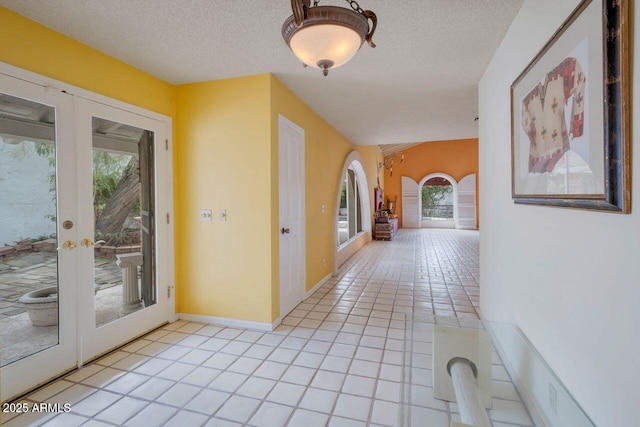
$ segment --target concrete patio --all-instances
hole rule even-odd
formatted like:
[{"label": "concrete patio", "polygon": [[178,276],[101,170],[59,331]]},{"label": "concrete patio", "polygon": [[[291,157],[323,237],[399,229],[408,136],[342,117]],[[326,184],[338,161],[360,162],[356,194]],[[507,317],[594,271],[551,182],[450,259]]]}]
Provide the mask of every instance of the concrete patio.
[{"label": "concrete patio", "polygon": [[[21,296],[30,291],[57,285],[57,269],[56,254],[51,252],[34,252],[0,259],[0,343],[0,361],[3,366],[57,344],[58,340],[58,326],[36,327],[32,325],[28,315],[19,300]],[[122,271],[115,263],[116,259],[114,255],[109,257],[101,256],[95,258],[95,284],[98,285],[95,299],[96,315],[96,324],[101,325],[117,319],[122,302]]]}]

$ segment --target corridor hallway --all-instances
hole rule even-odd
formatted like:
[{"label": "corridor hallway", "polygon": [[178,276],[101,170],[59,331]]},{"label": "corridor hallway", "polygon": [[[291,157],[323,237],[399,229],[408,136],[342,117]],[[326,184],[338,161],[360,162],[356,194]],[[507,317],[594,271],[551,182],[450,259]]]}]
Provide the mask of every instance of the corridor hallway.
[{"label": "corridor hallway", "polygon": [[[336,278],[337,284],[365,285],[358,301],[364,303],[374,303],[373,310],[397,313],[408,313],[449,316],[478,319],[475,307],[479,305],[479,235],[478,231],[425,229],[420,230],[402,229],[392,241],[374,241],[347,261]],[[359,290],[362,286],[349,286],[350,293]]]},{"label": "corridor hallway", "polygon": [[[287,316],[276,330],[270,333],[190,322],[179,321],[160,328],[93,363],[29,395],[26,399],[31,405],[36,402],[69,403],[72,411],[58,414],[29,413],[24,415],[2,413],[2,424],[8,427],[32,425],[61,426],[243,426],[268,427],[291,426],[311,427],[408,426],[449,427],[451,420],[460,421],[456,405],[434,399],[431,376],[431,330],[434,324],[476,324],[479,294],[478,279],[478,255],[479,235],[477,231],[423,230],[400,230],[392,242],[373,241],[357,253],[328,281]],[[492,369],[494,406],[488,413],[495,427],[531,426],[532,422],[495,351]],[[421,334],[405,337],[405,314],[421,317]],[[406,348],[411,348],[411,357],[407,358]]]}]

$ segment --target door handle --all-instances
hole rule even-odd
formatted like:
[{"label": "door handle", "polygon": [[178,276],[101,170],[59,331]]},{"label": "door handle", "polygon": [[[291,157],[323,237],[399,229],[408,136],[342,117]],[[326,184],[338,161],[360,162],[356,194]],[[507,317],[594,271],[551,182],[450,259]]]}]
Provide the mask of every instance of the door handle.
[{"label": "door handle", "polygon": [[281,230],[281,233],[284,234],[288,234],[290,233],[290,229],[288,228],[283,227]]},{"label": "door handle", "polygon": [[94,242],[89,238],[83,238],[81,242],[81,245],[87,248],[96,244],[103,244],[106,242],[103,240],[101,240]]},{"label": "door handle", "polygon": [[63,249],[69,251],[70,251],[76,248],[76,243],[70,240],[68,240],[63,243],[62,247],[59,247],[57,248],[58,250]]}]

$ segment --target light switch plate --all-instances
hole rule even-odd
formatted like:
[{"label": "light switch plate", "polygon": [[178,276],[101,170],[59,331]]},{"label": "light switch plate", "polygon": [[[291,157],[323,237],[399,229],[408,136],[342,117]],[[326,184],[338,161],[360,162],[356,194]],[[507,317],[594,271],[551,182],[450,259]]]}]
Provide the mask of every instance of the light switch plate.
[{"label": "light switch plate", "polygon": [[201,222],[208,222],[212,221],[212,211],[210,210],[201,210],[200,214],[200,218]]}]

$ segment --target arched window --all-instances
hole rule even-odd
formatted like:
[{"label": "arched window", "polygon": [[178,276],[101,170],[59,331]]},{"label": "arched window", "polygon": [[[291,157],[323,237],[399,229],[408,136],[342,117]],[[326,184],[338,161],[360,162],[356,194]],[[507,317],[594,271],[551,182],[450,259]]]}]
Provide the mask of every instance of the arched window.
[{"label": "arched window", "polygon": [[336,181],[334,201],[335,222],[333,228],[335,246],[335,253],[333,270],[336,274],[339,267],[368,242],[371,241],[372,221],[371,202],[369,196],[367,176],[364,169],[362,157],[358,151],[353,150],[346,156]]},{"label": "arched window", "polygon": [[337,245],[340,246],[344,244],[354,237],[359,233],[363,231],[362,218],[362,205],[359,185],[352,165],[350,165],[345,174],[341,192],[338,219],[338,236]]}]

